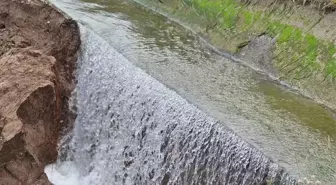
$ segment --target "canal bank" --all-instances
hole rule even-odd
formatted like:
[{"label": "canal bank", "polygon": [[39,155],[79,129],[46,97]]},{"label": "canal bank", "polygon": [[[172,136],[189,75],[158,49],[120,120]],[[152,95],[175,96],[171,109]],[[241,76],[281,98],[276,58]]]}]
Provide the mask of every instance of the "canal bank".
[{"label": "canal bank", "polygon": [[[335,123],[331,113],[326,109],[315,102],[298,95],[282,85],[277,85],[264,75],[244,65],[222,57],[208,47],[192,32],[174,21],[140,6],[130,1],[76,1],[58,0],[53,2],[87,28],[90,29],[126,58],[131,63],[141,69],[203,111],[208,115],[217,119],[224,125],[231,129],[239,136],[282,166],[294,176],[301,178],[309,178],[313,176],[326,184],[333,181],[334,175],[333,171],[335,152],[333,135],[329,135],[331,130],[335,128]],[[144,103],[144,107],[150,106]],[[133,179],[129,177],[125,179]]]},{"label": "canal bank", "polygon": [[188,27],[212,45],[226,56],[230,55],[235,59],[255,69],[268,74],[272,78],[296,90],[303,95],[310,98],[335,110],[336,100],[336,89],[335,82],[336,68],[335,41],[336,35],[335,31],[336,26],[335,5],[332,1],[272,1],[268,0],[262,1],[242,1],[228,0],[222,1],[190,0],[178,1],[180,0],[168,1],[137,0],[139,3],[166,15]]}]

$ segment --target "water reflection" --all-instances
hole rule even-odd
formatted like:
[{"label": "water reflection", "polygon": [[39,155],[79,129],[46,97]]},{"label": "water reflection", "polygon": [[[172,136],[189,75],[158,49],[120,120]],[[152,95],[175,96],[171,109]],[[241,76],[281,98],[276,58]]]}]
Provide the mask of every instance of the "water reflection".
[{"label": "water reflection", "polygon": [[164,17],[142,8],[130,1],[112,0],[85,0],[86,4],[77,1],[63,0],[52,0],[61,8],[77,20],[93,30],[134,64],[142,69],[211,115],[226,122],[235,132],[254,145],[294,174],[302,176],[309,176],[313,175],[327,182],[336,182],[335,170],[336,172],[335,147],[336,123],[331,114],[322,107],[306,99],[299,97],[283,88],[278,87],[250,69],[222,58],[209,50],[189,31]]}]

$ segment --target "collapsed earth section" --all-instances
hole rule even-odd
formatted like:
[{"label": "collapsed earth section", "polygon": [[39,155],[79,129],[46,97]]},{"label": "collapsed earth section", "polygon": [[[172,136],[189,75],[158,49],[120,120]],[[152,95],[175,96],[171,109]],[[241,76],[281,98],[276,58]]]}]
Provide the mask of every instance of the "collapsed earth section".
[{"label": "collapsed earth section", "polygon": [[51,5],[38,0],[0,0],[0,185],[34,184],[50,184],[43,170],[46,165],[55,161],[57,157],[57,145],[61,130],[72,125],[75,115],[69,111],[68,100],[74,87],[74,72],[77,59],[77,54],[80,44],[80,37],[78,25],[71,19]]}]

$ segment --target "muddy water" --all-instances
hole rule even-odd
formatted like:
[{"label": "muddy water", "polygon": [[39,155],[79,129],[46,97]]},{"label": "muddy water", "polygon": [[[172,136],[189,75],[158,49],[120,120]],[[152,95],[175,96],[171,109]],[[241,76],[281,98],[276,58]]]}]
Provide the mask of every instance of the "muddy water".
[{"label": "muddy water", "polygon": [[332,185],[336,180],[336,124],[333,113],[309,100],[299,96],[285,88],[268,81],[266,77],[255,72],[249,68],[216,55],[204,46],[194,34],[179,25],[157,14],[142,8],[133,2],[116,0],[75,1],[71,0],[52,0],[56,5],[86,27],[91,29],[118,51],[132,63],[173,90],[211,116],[219,120],[239,135],[294,175],[301,178],[314,176],[321,181]]}]

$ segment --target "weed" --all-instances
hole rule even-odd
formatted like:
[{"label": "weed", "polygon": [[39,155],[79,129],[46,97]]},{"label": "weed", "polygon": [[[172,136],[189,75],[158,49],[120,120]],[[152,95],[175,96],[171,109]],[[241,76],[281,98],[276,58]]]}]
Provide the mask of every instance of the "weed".
[{"label": "weed", "polygon": [[[307,76],[307,72],[311,74],[318,72],[322,72],[326,77],[334,79],[336,78],[336,60],[331,56],[335,56],[336,50],[335,46],[327,41],[328,47],[325,47],[325,42],[322,42],[314,36],[296,27],[286,24],[274,19],[274,13],[265,13],[258,11],[252,11],[248,9],[242,4],[234,0],[183,0],[184,5],[194,9],[198,14],[205,17],[211,26],[207,26],[207,30],[217,28],[221,34],[225,37],[226,42],[230,43],[234,43],[236,48],[230,49],[230,51],[238,51],[239,42],[246,42],[248,36],[244,35],[257,35],[264,31],[269,35],[277,38],[276,51],[280,54],[275,61],[280,66],[294,63],[297,69],[286,68],[288,70],[282,70],[287,77],[292,76],[299,78],[304,77],[301,75]],[[287,72],[295,73],[291,75]]]},{"label": "weed", "polygon": [[290,19],[294,9],[285,4],[277,6],[275,5],[268,10],[260,10],[235,0],[175,0],[171,1],[163,1],[166,6],[170,6],[177,10],[173,13],[186,21],[194,24],[201,25],[196,32],[207,34],[213,45],[234,53],[238,51],[241,45],[262,34],[266,34],[272,37],[276,38],[272,63],[278,73],[280,79],[292,82],[296,85],[299,83],[309,84],[313,89],[323,82],[330,83],[335,81],[336,77],[336,46],[330,41],[326,40],[322,40],[311,34],[308,29],[302,29],[286,23],[286,19]]}]

